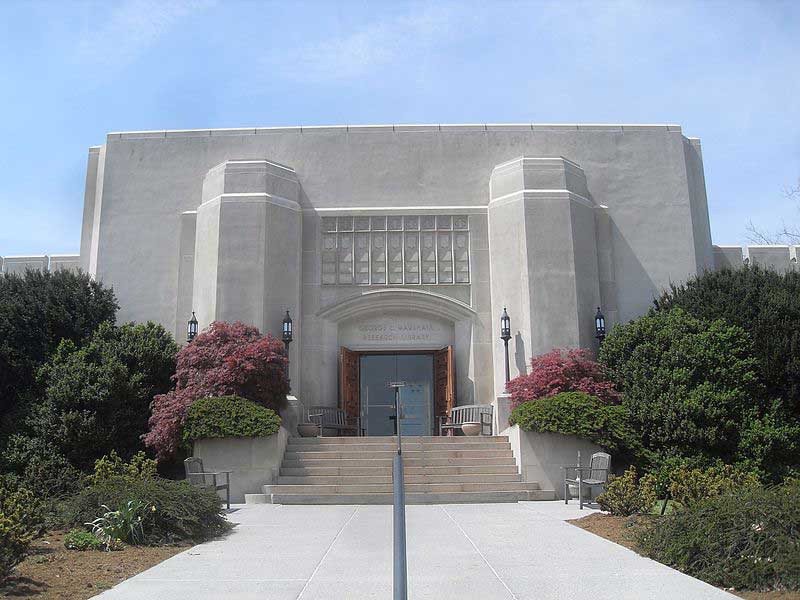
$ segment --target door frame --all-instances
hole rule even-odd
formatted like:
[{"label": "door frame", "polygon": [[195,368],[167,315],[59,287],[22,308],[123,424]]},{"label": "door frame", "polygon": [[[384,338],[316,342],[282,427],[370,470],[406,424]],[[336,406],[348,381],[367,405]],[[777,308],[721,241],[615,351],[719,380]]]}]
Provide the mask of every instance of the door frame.
[{"label": "door frame", "polygon": [[365,356],[386,356],[409,355],[422,355],[431,356],[430,383],[431,381],[430,400],[431,426],[432,429],[431,436],[436,428],[435,394],[436,390],[435,369],[435,356],[436,350],[411,350],[405,349],[400,351],[382,350],[352,351],[357,353],[359,366],[358,390],[359,404],[359,416],[362,420],[361,428],[365,436],[369,436],[367,429],[367,424],[363,422],[363,408],[360,381],[361,358]]},{"label": "door frame", "polygon": [[[407,348],[398,350],[384,349],[355,350],[343,346],[339,346],[338,393],[338,404],[339,408],[345,408],[342,361],[344,352],[356,355],[357,372],[355,377],[356,395],[358,402],[358,414],[349,416],[357,416],[360,423],[361,417],[361,408],[360,369],[361,357],[367,355],[429,355],[433,356],[432,367],[432,396],[433,430],[432,435],[438,435],[438,420],[442,415],[441,407],[446,406],[446,414],[455,404],[455,366],[454,347],[450,345],[440,349],[433,349],[429,348],[417,350]],[[445,390],[440,390],[437,380],[437,356],[441,356],[445,352],[450,366]],[[361,433],[366,431],[365,423],[361,423],[359,427]],[[444,393],[444,398],[439,397]]]}]

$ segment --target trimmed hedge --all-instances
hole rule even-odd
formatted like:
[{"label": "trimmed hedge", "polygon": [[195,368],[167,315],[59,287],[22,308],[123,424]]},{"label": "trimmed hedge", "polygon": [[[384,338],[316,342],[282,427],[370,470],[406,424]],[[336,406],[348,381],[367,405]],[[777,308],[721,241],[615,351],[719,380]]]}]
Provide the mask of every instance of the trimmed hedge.
[{"label": "trimmed hedge", "polygon": [[273,435],[280,429],[281,418],[272,410],[240,397],[234,396],[222,396],[201,399],[191,405],[187,413],[187,418],[182,430],[182,440],[188,445],[195,440],[205,438],[240,437],[261,437]]},{"label": "trimmed hedge", "polygon": [[638,445],[635,439],[630,435],[629,416],[624,406],[607,404],[595,397],[581,392],[565,392],[521,404],[512,411],[509,421],[511,425],[517,424],[524,430],[572,435],[587,439],[611,451],[623,453],[636,453]]},{"label": "trimmed hedge", "polygon": [[723,494],[689,506],[658,519],[639,535],[639,546],[652,558],[714,585],[738,589],[761,590],[800,590],[800,513],[797,509],[800,504],[800,482],[796,481],[770,488],[746,487],[733,493]]}]

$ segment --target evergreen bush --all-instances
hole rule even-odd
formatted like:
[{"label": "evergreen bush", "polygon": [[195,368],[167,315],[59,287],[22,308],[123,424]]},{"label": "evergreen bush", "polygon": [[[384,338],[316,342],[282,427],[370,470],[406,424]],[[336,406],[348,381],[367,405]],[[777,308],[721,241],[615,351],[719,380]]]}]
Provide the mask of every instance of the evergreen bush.
[{"label": "evergreen bush", "polygon": [[800,271],[792,271],[782,274],[755,265],[734,270],[709,271],[681,285],[673,285],[655,302],[659,312],[679,308],[697,318],[709,321],[720,319],[747,331],[752,341],[752,352],[757,364],[757,370],[766,388],[767,397],[781,400],[790,414],[800,419]]},{"label": "evergreen bush", "polygon": [[797,509],[800,504],[800,482],[794,481],[783,485],[767,488],[749,486],[693,504],[655,520],[653,525],[641,532],[638,542],[646,554],[652,558],[714,585],[741,590],[800,590],[800,513]]},{"label": "evergreen bush", "polygon": [[631,427],[646,449],[655,454],[657,464],[666,457],[682,456],[733,462],[739,457],[742,432],[763,413],[763,388],[759,382],[749,338],[744,330],[719,320],[711,322],[696,318],[680,309],[652,313],[629,323],[615,326],[605,340],[600,352],[600,360],[605,363],[623,395],[623,406],[629,411]]},{"label": "evergreen bush", "polygon": [[117,510],[132,501],[153,507],[144,513],[142,525],[145,544],[161,544],[188,541],[199,543],[226,532],[231,526],[225,518],[221,500],[214,491],[190,485],[187,481],[176,481],[156,477],[137,480],[128,480],[113,478],[102,483],[87,487],[74,497],[64,503],[62,517],[67,525],[79,527],[94,520],[107,512],[106,506]]},{"label": "evergreen bush", "polygon": [[240,437],[259,437],[273,435],[280,429],[281,418],[272,410],[240,397],[232,396],[203,398],[189,407],[182,433],[184,444],[189,445],[195,440],[205,438]]},{"label": "evergreen bush", "polygon": [[602,509],[616,516],[628,516],[641,513],[650,513],[657,499],[655,482],[655,478],[651,475],[646,475],[640,479],[637,476],[636,468],[632,466],[621,476],[611,478],[606,489],[596,500]]},{"label": "evergreen bush", "polygon": [[[67,271],[44,272],[29,269],[24,275],[8,274],[0,278],[0,419],[7,415],[21,398],[35,387],[35,376],[38,369],[64,339],[79,344],[86,340],[101,323],[114,320],[118,306],[113,290],[104,286],[87,274]],[[18,423],[5,424],[14,426]]]},{"label": "evergreen bush", "polygon": [[23,488],[17,487],[10,479],[0,476],[0,581],[8,576],[13,568],[23,559],[32,540],[42,533],[44,525],[44,517],[41,504],[33,493]]},{"label": "evergreen bush", "polygon": [[566,392],[520,404],[513,410],[509,419],[511,425],[517,424],[524,430],[572,435],[587,439],[612,452],[637,454],[639,446],[637,440],[632,436],[627,411],[623,406],[608,404],[591,395],[580,392]]}]

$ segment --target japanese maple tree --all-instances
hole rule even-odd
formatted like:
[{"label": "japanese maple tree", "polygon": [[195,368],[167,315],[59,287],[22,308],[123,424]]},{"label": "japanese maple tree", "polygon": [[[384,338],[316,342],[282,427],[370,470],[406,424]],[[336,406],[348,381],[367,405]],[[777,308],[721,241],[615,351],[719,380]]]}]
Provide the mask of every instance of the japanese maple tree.
[{"label": "japanese maple tree", "polygon": [[620,395],[606,375],[602,365],[591,359],[589,352],[584,349],[554,349],[550,352],[531,358],[531,368],[528,374],[518,376],[510,381],[507,387],[512,399],[512,407],[543,397],[548,397],[563,392],[583,392],[594,396],[607,403],[619,403]]},{"label": "japanese maple tree", "polygon": [[215,322],[178,352],[174,390],[154,397],[149,425],[150,429],[143,437],[145,444],[156,451],[160,459],[166,459],[174,454],[180,442],[180,434],[189,406],[200,398],[233,395],[248,399],[278,412],[285,404],[289,386],[285,371],[287,360],[282,342],[269,335],[262,336],[257,328],[237,321],[233,323]]}]

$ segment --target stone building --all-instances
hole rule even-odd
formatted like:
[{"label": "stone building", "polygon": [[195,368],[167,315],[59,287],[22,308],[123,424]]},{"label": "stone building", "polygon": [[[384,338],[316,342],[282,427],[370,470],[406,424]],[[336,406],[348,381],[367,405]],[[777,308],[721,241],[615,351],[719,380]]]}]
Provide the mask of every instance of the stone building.
[{"label": "stone building", "polygon": [[796,263],[796,247],[742,248],[712,247],[700,143],[673,125],[414,125],[264,128],[110,133],[104,145],[89,149],[80,256],[6,257],[2,269],[81,267],[114,288],[121,306],[119,320],[156,320],[185,340],[186,323],[194,310],[202,328],[215,320],[241,320],[278,336],[287,309],[294,320],[294,341],[290,347],[292,390],[305,405],[339,405],[362,418],[367,435],[384,435],[392,429],[389,379],[405,379],[408,433],[430,434],[436,417],[453,404],[489,403],[504,387],[504,346],[498,338],[499,318],[505,306],[512,320],[511,376],[525,372],[531,357],[557,347],[594,347],[594,311],[601,305],[609,325],[643,314],[663,287],[719,265],[738,265],[747,257],[781,269]]}]

